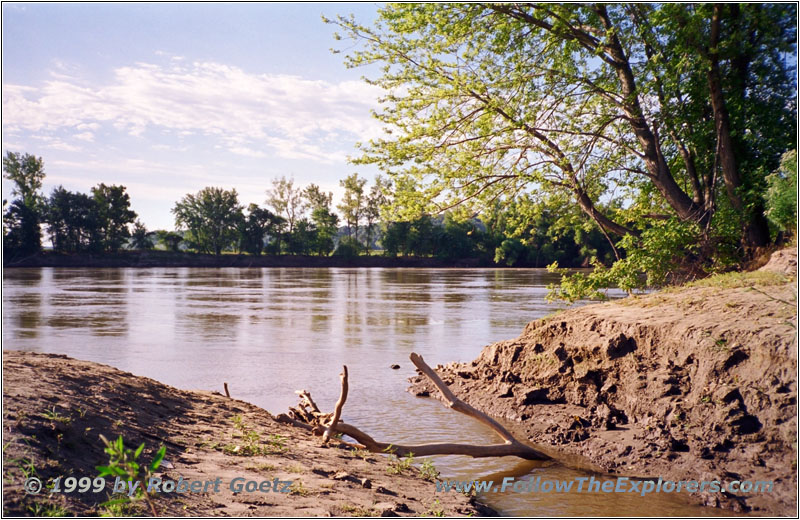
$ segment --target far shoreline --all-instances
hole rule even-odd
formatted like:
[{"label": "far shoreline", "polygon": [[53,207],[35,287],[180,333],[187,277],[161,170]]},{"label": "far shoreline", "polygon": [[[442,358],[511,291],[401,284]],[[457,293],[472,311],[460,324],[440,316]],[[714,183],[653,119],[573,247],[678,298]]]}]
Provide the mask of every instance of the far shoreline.
[{"label": "far shoreline", "polygon": [[[4,258],[3,268],[31,268],[54,267],[79,268],[156,268],[163,267],[182,268],[186,267],[203,268],[462,268],[516,269],[521,268],[544,268],[544,265],[518,265],[511,267],[478,258],[444,259],[434,257],[340,256],[271,255],[254,256],[243,254],[225,254],[218,256],[210,254],[175,252],[150,250],[146,251],[123,251],[116,253],[91,254],[87,253],[71,254],[44,252],[23,258],[11,259]],[[571,263],[560,267],[582,267]]]}]

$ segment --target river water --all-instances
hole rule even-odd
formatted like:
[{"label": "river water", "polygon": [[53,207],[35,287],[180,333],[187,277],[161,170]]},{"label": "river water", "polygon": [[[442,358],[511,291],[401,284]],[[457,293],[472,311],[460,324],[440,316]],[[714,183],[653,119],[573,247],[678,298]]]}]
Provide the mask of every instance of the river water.
[{"label": "river water", "polygon": [[[467,417],[446,409],[436,400],[416,398],[406,392],[407,378],[416,374],[408,356],[412,351],[421,354],[430,365],[474,359],[485,344],[518,336],[526,323],[559,308],[545,300],[548,284],[558,282],[558,277],[540,269],[237,269],[163,268],[143,269],[4,269],[2,328],[3,348],[62,354],[102,363],[184,389],[220,390],[227,381],[233,396],[281,414],[297,402],[296,389],[308,389],[322,409],[332,409],[338,395],[341,366],[348,365],[350,390],[343,418],[380,440],[399,443],[462,442],[490,444],[499,441],[492,431]],[[616,493],[504,493],[484,494],[483,500],[504,514],[531,516],[706,516],[722,514],[719,510],[686,505],[681,494],[650,494],[645,497]],[[459,456],[433,457],[433,462],[444,478],[464,480],[516,478],[569,479],[591,475],[570,465],[521,461],[513,457],[475,460]]]}]

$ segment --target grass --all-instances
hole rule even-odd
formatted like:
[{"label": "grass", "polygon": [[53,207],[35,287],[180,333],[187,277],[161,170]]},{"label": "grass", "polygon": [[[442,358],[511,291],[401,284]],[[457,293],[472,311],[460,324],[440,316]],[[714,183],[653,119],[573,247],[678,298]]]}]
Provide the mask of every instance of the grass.
[{"label": "grass", "polygon": [[434,481],[439,477],[439,473],[433,464],[430,459],[425,459],[422,463],[420,467],[418,468],[420,477],[426,480],[430,481]]},{"label": "grass", "polygon": [[436,499],[431,506],[427,512],[428,513],[422,516],[428,516],[428,515],[436,517],[442,517],[446,516],[442,507],[438,499]]},{"label": "grass", "polygon": [[42,417],[50,421],[54,422],[58,422],[66,425],[70,424],[72,420],[71,416],[66,416],[61,414],[56,411],[56,407],[54,405],[51,410],[46,410],[42,413]]},{"label": "grass", "polygon": [[339,508],[342,512],[350,514],[353,516],[362,517],[374,517],[379,516],[377,511],[373,509],[364,507],[347,504],[339,505]]},{"label": "grass", "polygon": [[295,480],[290,487],[290,495],[306,496],[311,492],[306,488],[305,488],[301,480]]},{"label": "grass", "polygon": [[410,453],[406,456],[402,458],[398,458],[395,454],[391,453],[389,456],[389,466],[387,469],[387,473],[392,474],[401,474],[405,471],[411,468],[414,462],[414,458],[413,453]]},{"label": "grass", "polygon": [[232,420],[235,430],[232,436],[242,441],[238,443],[227,444],[221,447],[224,454],[240,456],[251,456],[276,454],[285,452],[287,449],[284,444],[286,439],[283,436],[275,434],[270,435],[265,441],[266,445],[262,444],[261,434],[246,424],[241,415],[232,416]]},{"label": "grass", "polygon": [[684,287],[690,288],[695,287],[707,287],[724,289],[750,287],[782,285],[791,281],[791,278],[774,271],[752,271],[750,272],[732,272],[714,275],[706,278],[687,283]]},{"label": "grass", "polygon": [[31,516],[38,517],[63,517],[69,515],[69,511],[62,506],[51,502],[34,502],[26,508],[31,514]]}]

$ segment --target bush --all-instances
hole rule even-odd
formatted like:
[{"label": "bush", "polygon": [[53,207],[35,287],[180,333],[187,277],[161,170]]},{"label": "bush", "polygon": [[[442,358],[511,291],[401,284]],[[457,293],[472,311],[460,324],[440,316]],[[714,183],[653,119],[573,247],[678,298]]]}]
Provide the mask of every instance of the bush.
[{"label": "bush", "polygon": [[767,176],[768,188],[765,196],[766,208],[765,213],[770,222],[776,226],[779,231],[788,231],[791,235],[797,226],[797,205],[796,201],[797,189],[797,153],[795,149],[783,155],[779,169]]},{"label": "bush", "polygon": [[358,256],[362,248],[362,246],[357,239],[350,237],[342,237],[334,253],[334,256],[341,256],[349,258]]}]

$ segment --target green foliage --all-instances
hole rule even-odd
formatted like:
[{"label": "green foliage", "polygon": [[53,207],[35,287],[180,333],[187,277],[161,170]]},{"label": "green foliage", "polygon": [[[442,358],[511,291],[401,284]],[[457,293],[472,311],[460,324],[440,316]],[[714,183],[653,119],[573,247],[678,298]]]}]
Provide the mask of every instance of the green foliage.
[{"label": "green foliage", "polygon": [[166,451],[166,447],[162,446],[158,450],[149,464],[142,467],[137,461],[145,446],[144,442],[135,450],[128,448],[124,445],[124,441],[121,435],[114,441],[109,441],[102,435],[99,436],[105,447],[104,451],[109,457],[109,461],[108,465],[95,467],[99,472],[99,477],[111,476],[120,477],[124,480],[133,481],[144,479],[159,468],[164,458]]},{"label": "green foliage", "polygon": [[337,207],[340,211],[347,226],[347,231],[348,237],[353,237],[355,231],[357,231],[360,221],[364,215],[366,199],[365,191],[365,187],[367,180],[359,177],[357,173],[354,173],[339,182],[345,191],[341,202]]},{"label": "green foliage", "polygon": [[358,256],[363,247],[359,241],[351,237],[342,237],[333,254],[335,256],[340,256],[348,258],[353,258]]},{"label": "green foliage", "polygon": [[133,230],[131,234],[131,248],[138,250],[146,250],[154,248],[151,238],[154,233],[149,232],[145,226],[140,220],[136,220],[133,226]]},{"label": "green foliage", "polygon": [[337,215],[331,211],[329,207],[319,206],[312,210],[311,218],[316,230],[314,248],[319,256],[328,256],[334,250],[334,240],[337,234],[339,220]]},{"label": "green foliage", "polygon": [[262,441],[260,433],[245,423],[241,415],[236,414],[232,419],[234,426],[234,437],[237,441],[222,447],[222,451],[229,455],[242,456],[247,457],[259,455],[266,455],[286,452],[287,449],[284,444],[285,440],[282,436],[275,434],[269,436],[265,443]]},{"label": "green foliage", "polygon": [[[283,177],[273,179],[271,189],[267,190],[267,199],[266,203],[272,207],[277,215],[283,218],[288,226],[288,232],[291,233],[294,229],[295,224],[302,214],[306,207],[305,196],[309,194],[297,186],[295,188],[293,179],[287,179]],[[317,199],[322,196],[321,192],[311,195]]]},{"label": "green foliage", "polygon": [[85,194],[69,191],[60,186],[54,189],[47,202],[46,220],[53,245],[54,250],[69,253],[88,251],[100,251],[102,247],[102,234],[96,202],[93,198]]},{"label": "green foliage", "polygon": [[12,191],[12,195],[19,197],[26,206],[33,209],[40,203],[41,196],[39,194],[45,174],[43,161],[41,157],[36,157],[30,154],[21,154],[8,151],[3,159],[3,174],[5,178],[12,181],[15,185]]},{"label": "green foliage", "polygon": [[626,251],[626,256],[616,262],[608,269],[595,259],[593,263],[594,270],[589,273],[570,274],[563,270],[559,270],[556,263],[547,268],[552,272],[562,272],[561,286],[550,286],[549,299],[558,298],[573,302],[580,299],[590,298],[599,299],[603,298],[602,290],[615,285],[621,289],[628,292],[662,285],[681,268],[682,262],[686,261],[685,255],[695,255],[699,253],[697,242],[698,231],[694,225],[673,219],[662,221],[657,221],[637,239],[631,235],[627,235],[619,241],[618,246]]},{"label": "green foliage", "polygon": [[293,231],[287,234],[286,239],[287,250],[292,254],[296,254],[307,255],[311,253],[314,248],[317,237],[317,231],[313,223],[306,218],[301,218],[296,223]]},{"label": "green foliage", "polygon": [[[683,269],[718,270],[765,245],[763,205],[766,172],[773,171],[781,154],[796,141],[796,86],[790,56],[795,54],[796,6],[756,4],[409,4],[384,5],[372,27],[343,16],[334,21],[355,44],[348,43],[347,67],[378,64],[380,73],[368,81],[385,89],[385,102],[376,116],[386,130],[384,135],[361,145],[363,153],[354,163],[375,165],[390,175],[396,189],[383,242],[387,254],[437,254],[436,241],[427,237],[412,247],[414,229],[425,226],[424,216],[459,207],[464,214],[489,214],[483,253],[507,263],[574,257],[595,258],[598,266],[616,262],[616,266],[573,278],[562,294],[572,299],[615,284],[628,290],[661,284]],[[557,220],[540,229],[535,211],[550,212]],[[548,243],[547,239],[573,240],[578,253]],[[500,206],[505,215],[495,220],[491,214]],[[518,200],[531,202],[516,209]]]},{"label": "green foliage", "polygon": [[126,495],[121,498],[113,499],[103,504],[107,509],[106,513],[112,516],[128,513],[126,506],[130,505],[134,501],[140,498],[144,498],[150,507],[151,511],[155,517],[155,509],[146,492],[146,483],[152,473],[158,469],[163,461],[166,451],[165,445],[160,447],[149,464],[141,465],[137,462],[145,447],[144,442],[135,450],[126,447],[121,435],[114,441],[107,440],[104,436],[100,435],[101,440],[105,446],[104,451],[109,457],[109,464],[96,466],[100,477],[109,476],[118,477],[122,480],[132,482],[140,482],[134,498]]},{"label": "green foliage", "polygon": [[130,199],[125,187],[115,185],[107,186],[102,183],[91,189],[95,205],[96,217],[102,248],[109,252],[115,252],[121,248],[127,238],[131,236],[128,226],[134,222],[137,216],[135,212],[130,209]]},{"label": "green foliage", "polygon": [[389,465],[386,471],[390,474],[401,474],[411,468],[414,462],[414,457],[413,453],[409,453],[404,457],[400,458],[393,453],[389,453]]},{"label": "green foliage", "polygon": [[424,479],[430,481],[434,481],[439,478],[439,473],[436,469],[433,463],[429,459],[425,459],[419,468],[419,475]]},{"label": "green foliage", "polygon": [[685,287],[710,287],[723,289],[749,287],[782,285],[788,283],[791,279],[778,272],[768,270],[764,271],[757,270],[749,272],[733,272],[718,274],[699,280],[688,283]]},{"label": "green foliage", "polygon": [[207,187],[196,194],[188,194],[181,201],[177,202],[172,210],[178,228],[184,227],[188,229],[188,233],[185,238],[196,248],[201,251],[220,255],[222,251],[233,244],[237,237],[237,229],[242,218],[242,209],[238,202],[238,195],[235,189],[229,191],[214,187]]},{"label": "green foliage", "polygon": [[41,247],[40,212],[30,206],[26,205],[22,199],[15,199],[3,215],[3,250],[11,256],[31,255],[40,251]]},{"label": "green foliage", "polygon": [[61,517],[68,516],[69,512],[65,507],[48,501],[44,502],[36,501],[27,507],[27,509],[33,517]]},{"label": "green foliage", "polygon": [[30,255],[41,251],[41,237],[40,224],[43,219],[44,206],[40,190],[45,176],[44,167],[42,159],[29,154],[23,155],[9,151],[3,159],[3,177],[15,183],[11,194],[17,197],[5,211],[6,200],[3,201],[4,210],[3,221],[3,249],[12,256]]},{"label": "green foliage", "polygon": [[184,237],[181,234],[164,230],[155,231],[158,242],[163,245],[165,249],[174,252],[178,252],[180,249],[180,244],[184,241]]},{"label": "green foliage", "polygon": [[504,263],[509,266],[514,266],[519,261],[524,258],[525,252],[525,247],[519,239],[515,238],[508,239],[505,239],[496,250],[494,260],[496,264]]},{"label": "green foliage", "polygon": [[787,232],[791,235],[795,232],[797,225],[797,153],[795,149],[784,154],[782,158],[780,168],[767,177],[768,188],[765,196],[767,209],[765,213],[771,222],[781,231]]},{"label": "green foliage", "polygon": [[279,234],[285,223],[284,219],[274,214],[268,210],[251,203],[248,207],[248,215],[239,221],[239,249],[257,256],[261,254],[264,249],[264,241],[267,236],[275,236]]}]

